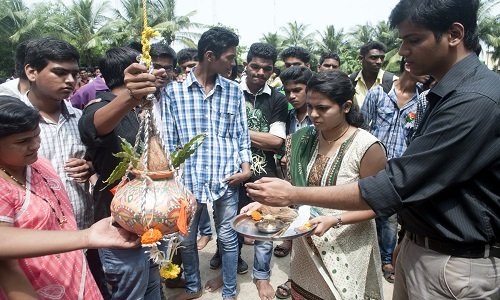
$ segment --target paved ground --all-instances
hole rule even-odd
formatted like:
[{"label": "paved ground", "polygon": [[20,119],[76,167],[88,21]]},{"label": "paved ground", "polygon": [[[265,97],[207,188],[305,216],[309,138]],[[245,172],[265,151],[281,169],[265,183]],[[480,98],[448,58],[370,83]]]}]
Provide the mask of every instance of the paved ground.
[{"label": "paved ground", "polygon": [[[259,300],[257,290],[251,278],[251,269],[253,262],[253,246],[244,245],[242,251],[242,256],[249,266],[249,272],[243,275],[238,275],[237,279],[238,281],[238,300]],[[211,270],[209,267],[209,262],[215,252],[215,241],[213,238],[203,250],[199,252],[200,264],[200,269],[203,285],[210,279],[218,275],[221,270]],[[278,258],[273,256],[271,263],[272,270],[271,281],[271,285],[275,288],[279,285],[287,281],[289,271],[290,255],[284,258]],[[393,285],[384,280],[384,292],[385,300],[392,300]],[[220,290],[210,293],[206,291],[200,299],[204,300],[213,299],[222,299],[220,288]],[[165,289],[167,297],[171,296],[183,290],[181,289]],[[276,244],[282,242],[274,242]]]}]

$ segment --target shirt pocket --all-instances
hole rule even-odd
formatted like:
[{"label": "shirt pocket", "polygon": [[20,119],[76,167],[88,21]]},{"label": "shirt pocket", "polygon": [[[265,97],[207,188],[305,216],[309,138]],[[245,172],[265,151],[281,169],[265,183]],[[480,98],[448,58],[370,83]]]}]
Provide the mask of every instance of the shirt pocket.
[{"label": "shirt pocket", "polygon": [[217,135],[218,136],[224,138],[229,138],[233,136],[234,120],[234,114],[232,113],[226,112],[222,112],[216,111],[218,112],[214,112],[215,120],[214,119],[215,127],[215,131]]},{"label": "shirt pocket", "polygon": [[392,108],[391,108],[382,107],[377,109],[377,120],[374,129],[377,128],[385,128],[389,127],[393,123],[392,121],[394,117],[398,112],[398,111]]}]

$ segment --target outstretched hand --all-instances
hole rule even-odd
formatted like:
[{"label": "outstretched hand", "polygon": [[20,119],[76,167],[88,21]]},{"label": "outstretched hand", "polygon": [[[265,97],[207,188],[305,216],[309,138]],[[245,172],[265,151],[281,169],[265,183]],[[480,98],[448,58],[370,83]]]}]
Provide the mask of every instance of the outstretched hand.
[{"label": "outstretched hand", "polygon": [[88,248],[124,248],[122,249],[138,247],[140,244],[140,239],[137,235],[127,231],[122,228],[119,228],[112,225],[112,217],[108,217],[97,222],[90,227],[91,228],[86,229],[86,235],[88,246]]},{"label": "outstretched hand", "polygon": [[263,204],[271,206],[275,206],[282,207],[289,206],[293,204],[291,198],[294,193],[295,187],[288,182],[284,180],[276,178],[264,177],[254,182],[245,184],[247,191],[247,195],[254,200]]}]

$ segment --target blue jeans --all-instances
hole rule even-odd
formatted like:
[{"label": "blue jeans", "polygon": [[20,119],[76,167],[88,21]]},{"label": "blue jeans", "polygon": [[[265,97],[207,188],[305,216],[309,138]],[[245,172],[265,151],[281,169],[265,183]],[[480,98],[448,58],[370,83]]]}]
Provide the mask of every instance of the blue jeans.
[{"label": "blue jeans", "polygon": [[[223,281],[222,298],[236,297],[236,282],[238,255],[238,244],[237,235],[231,226],[231,220],[237,215],[238,209],[238,187],[229,187],[225,195],[213,202],[214,218],[220,249],[222,260],[222,271]],[[207,204],[199,203],[187,236],[182,243],[181,253],[184,266],[184,275],[186,282],[186,293],[195,293],[202,290],[201,278],[199,268],[199,259],[196,240],[197,240],[197,230],[203,208]]]},{"label": "blue jeans", "polygon": [[254,245],[254,252],[253,275],[254,280],[269,280],[271,273],[270,264],[272,256],[273,246],[273,242],[269,241],[263,241],[255,240]]},{"label": "blue jeans", "polygon": [[381,256],[382,265],[392,264],[392,258],[393,252],[396,246],[397,238],[397,215],[395,214],[389,217],[376,217],[376,224],[378,240]]},{"label": "blue jeans", "polygon": [[201,236],[206,236],[211,237],[212,235],[211,225],[210,222],[210,218],[207,207],[208,206],[204,205],[201,212],[198,229]]},{"label": "blue jeans", "polygon": [[146,253],[144,248],[137,248],[135,249],[120,250],[116,249],[99,249],[99,254],[102,264],[106,281],[111,287],[112,299],[131,299],[160,300],[161,296],[160,290],[161,290],[159,270],[158,265],[152,263],[149,259],[149,255]]}]

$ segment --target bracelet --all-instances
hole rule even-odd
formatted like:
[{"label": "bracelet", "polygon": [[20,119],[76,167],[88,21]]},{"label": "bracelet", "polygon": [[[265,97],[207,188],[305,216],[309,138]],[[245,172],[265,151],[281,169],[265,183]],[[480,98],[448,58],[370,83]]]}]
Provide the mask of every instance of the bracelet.
[{"label": "bracelet", "polygon": [[343,224],[342,220],[340,215],[334,217],[338,218],[337,219],[337,223],[332,227],[336,229],[337,229],[341,227]]}]

